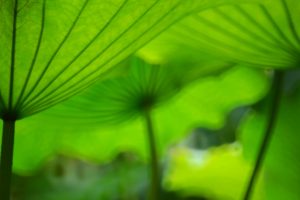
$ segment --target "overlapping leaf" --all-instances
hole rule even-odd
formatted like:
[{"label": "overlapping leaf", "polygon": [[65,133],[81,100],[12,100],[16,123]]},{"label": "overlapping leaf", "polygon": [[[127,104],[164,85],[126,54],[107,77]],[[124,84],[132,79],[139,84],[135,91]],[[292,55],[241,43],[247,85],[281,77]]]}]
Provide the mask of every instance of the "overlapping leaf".
[{"label": "overlapping leaf", "polygon": [[162,0],[78,0],[67,1],[61,0],[0,0],[0,7],[0,88],[0,116],[9,115],[14,118],[22,118],[45,109],[75,94],[88,86],[107,70],[121,61],[178,19],[192,11],[233,1],[229,0],[220,0],[212,2],[201,0],[189,0],[185,1],[175,0],[166,1]]},{"label": "overlapping leaf", "polygon": [[261,0],[261,4],[253,5],[248,4],[244,5],[225,6],[205,11],[187,18],[174,26],[167,37],[172,37],[178,40],[185,38],[185,42],[196,49],[209,52],[216,55],[229,58],[237,62],[241,62],[262,67],[290,68],[299,66],[300,61],[299,57],[300,53],[300,16],[299,12],[300,6],[300,2],[293,0],[274,0],[262,2]]},{"label": "overlapping leaf", "polygon": [[225,59],[220,59],[220,58],[203,51],[199,48],[200,46],[195,47],[195,45],[190,43],[186,38],[178,38],[176,34],[173,33],[172,29],[168,29],[142,48],[137,52],[138,55],[148,62],[153,63],[157,63],[162,64],[169,67],[174,71],[179,74],[184,76],[183,78],[181,75],[181,82],[189,82],[202,76],[215,75],[222,72],[235,65],[233,62]]}]

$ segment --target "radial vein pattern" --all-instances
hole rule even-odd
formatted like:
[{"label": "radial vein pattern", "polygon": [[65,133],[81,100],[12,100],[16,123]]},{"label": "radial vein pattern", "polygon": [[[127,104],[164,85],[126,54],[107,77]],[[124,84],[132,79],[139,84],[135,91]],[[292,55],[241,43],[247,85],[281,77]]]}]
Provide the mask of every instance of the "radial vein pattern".
[{"label": "radial vein pattern", "polygon": [[1,118],[7,117],[22,118],[45,109],[60,102],[82,90],[97,80],[100,75],[121,61],[178,19],[197,8],[206,8],[213,5],[229,1],[230,0],[219,0],[212,3],[200,0],[189,0],[185,1],[175,0],[166,1],[162,0],[76,0],[69,1],[62,0],[0,0],[0,49],[0,114]]},{"label": "radial vein pattern", "polygon": [[299,21],[300,17],[299,11],[300,7],[300,2],[292,0],[275,0],[264,2],[260,4],[234,5],[220,7],[202,12],[187,18],[180,22],[179,25],[173,28],[173,32],[179,37],[184,37],[192,44],[197,47],[222,56],[228,57],[237,61],[257,65],[271,67],[298,67],[300,62],[300,25]]}]

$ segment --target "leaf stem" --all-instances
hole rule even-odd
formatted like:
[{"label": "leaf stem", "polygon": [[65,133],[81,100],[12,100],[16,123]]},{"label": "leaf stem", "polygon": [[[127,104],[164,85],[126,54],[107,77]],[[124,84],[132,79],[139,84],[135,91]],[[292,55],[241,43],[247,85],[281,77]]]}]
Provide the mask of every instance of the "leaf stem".
[{"label": "leaf stem", "polygon": [[266,154],[270,144],[274,131],[279,112],[281,98],[282,96],[282,91],[284,76],[284,72],[278,70],[274,72],[273,83],[270,95],[271,101],[269,111],[267,126],[265,132],[257,157],[251,176],[249,181],[248,186],[243,199],[245,200],[249,200],[253,191],[254,187],[254,184],[259,174],[261,168],[265,159]]},{"label": "leaf stem", "polygon": [[3,130],[2,135],[1,158],[0,169],[0,199],[3,200],[9,200],[10,198],[10,190],[11,182],[12,170],[13,154],[14,142],[15,124],[15,120],[4,120]]},{"label": "leaf stem", "polygon": [[151,184],[150,199],[153,200],[159,200],[160,194],[160,180],[159,169],[159,165],[156,147],[155,136],[153,128],[153,125],[150,110],[146,110],[148,111],[145,111],[145,115],[146,126],[148,138],[150,155],[151,163]]}]

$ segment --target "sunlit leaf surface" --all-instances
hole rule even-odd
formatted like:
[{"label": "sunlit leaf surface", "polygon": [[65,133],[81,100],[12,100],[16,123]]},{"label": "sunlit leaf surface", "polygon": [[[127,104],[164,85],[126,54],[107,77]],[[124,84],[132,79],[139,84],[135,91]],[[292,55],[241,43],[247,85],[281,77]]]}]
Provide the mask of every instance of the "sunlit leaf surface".
[{"label": "sunlit leaf surface", "polygon": [[[92,83],[107,70],[118,63],[138,49],[144,44],[177,20],[191,12],[228,2],[232,0],[220,0],[212,2],[201,0],[188,0],[184,1],[176,0],[165,1],[161,0],[74,0],[70,1],[58,0],[0,0],[0,7],[0,88],[0,117],[21,118],[36,113],[60,102],[84,89]],[[235,2],[244,2],[240,0]]]},{"label": "sunlit leaf surface", "polygon": [[293,0],[270,0],[253,5],[250,4],[218,7],[218,8],[208,10],[184,19],[179,23],[172,27],[172,31],[169,31],[169,37],[178,38],[176,39],[185,38],[187,43],[196,49],[209,52],[220,56],[230,58],[235,61],[249,64],[261,67],[269,67],[284,68],[299,67],[300,61],[300,2]]},{"label": "sunlit leaf surface", "polygon": [[189,40],[184,37],[178,37],[178,35],[173,32],[173,28],[169,28],[153,40],[138,51],[137,54],[145,60],[151,63],[157,63],[165,65],[170,67],[170,70],[174,71],[179,74],[184,74],[184,77],[181,77],[181,81],[186,81],[188,82],[201,76],[217,74],[222,72],[236,64],[233,61],[229,60],[220,59],[220,58],[212,55],[199,49],[200,46],[195,47],[195,44],[191,44]]}]

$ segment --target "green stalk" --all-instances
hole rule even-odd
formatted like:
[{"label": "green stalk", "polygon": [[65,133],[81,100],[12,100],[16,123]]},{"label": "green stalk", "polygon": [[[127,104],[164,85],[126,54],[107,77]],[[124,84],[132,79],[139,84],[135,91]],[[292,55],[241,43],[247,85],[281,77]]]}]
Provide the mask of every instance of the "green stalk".
[{"label": "green stalk", "polygon": [[274,75],[272,88],[270,96],[271,97],[271,101],[269,110],[268,121],[264,136],[262,142],[262,143],[258,152],[257,158],[251,175],[246,192],[244,196],[244,200],[249,200],[253,191],[255,183],[256,180],[263,165],[264,160],[268,149],[276,126],[276,122],[278,117],[280,104],[282,93],[283,82],[284,76],[284,72],[282,71],[275,71]]},{"label": "green stalk", "polygon": [[150,160],[151,168],[151,183],[150,187],[151,187],[150,195],[150,199],[153,200],[159,200],[160,198],[160,183],[159,168],[159,164],[156,147],[155,136],[153,128],[153,125],[150,111],[148,109],[145,113],[145,117],[146,125],[147,132],[149,145],[150,156],[151,162]]},{"label": "green stalk", "polygon": [[11,182],[12,170],[13,152],[14,142],[15,124],[15,120],[4,120],[4,122],[2,136],[1,158],[0,169],[0,199],[3,200],[9,200],[10,198],[10,190]]}]

